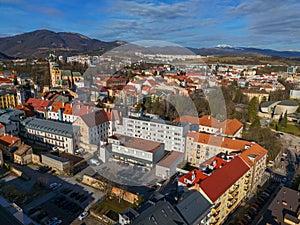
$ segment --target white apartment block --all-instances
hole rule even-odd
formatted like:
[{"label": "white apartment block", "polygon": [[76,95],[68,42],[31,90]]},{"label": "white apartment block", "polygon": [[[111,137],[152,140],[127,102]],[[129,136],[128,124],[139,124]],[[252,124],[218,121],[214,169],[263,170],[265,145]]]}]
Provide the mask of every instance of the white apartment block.
[{"label": "white apartment block", "polygon": [[116,133],[123,134],[128,136],[141,138],[158,142],[161,142],[165,144],[165,150],[170,151],[174,150],[175,151],[185,153],[185,137],[189,130],[189,125],[186,123],[180,123],[172,122],[156,119],[151,119],[147,117],[135,117],[129,116],[131,117],[123,117],[123,125],[116,125]]}]

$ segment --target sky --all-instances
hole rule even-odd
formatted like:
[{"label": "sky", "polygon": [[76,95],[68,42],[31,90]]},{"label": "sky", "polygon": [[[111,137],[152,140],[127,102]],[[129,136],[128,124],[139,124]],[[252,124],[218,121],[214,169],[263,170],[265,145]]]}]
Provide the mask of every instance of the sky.
[{"label": "sky", "polygon": [[192,47],[196,48],[211,47],[223,44],[239,47],[254,47],[279,50],[295,50],[300,51],[300,0],[252,0],[247,1],[237,0],[169,0],[160,1],[154,0],[70,0],[53,0],[49,1],[33,0],[0,0],[0,37],[10,36],[35,30],[46,29],[58,32],[75,32],[104,41],[112,41],[119,40],[130,42],[149,40],[161,40],[177,44],[184,47]]}]

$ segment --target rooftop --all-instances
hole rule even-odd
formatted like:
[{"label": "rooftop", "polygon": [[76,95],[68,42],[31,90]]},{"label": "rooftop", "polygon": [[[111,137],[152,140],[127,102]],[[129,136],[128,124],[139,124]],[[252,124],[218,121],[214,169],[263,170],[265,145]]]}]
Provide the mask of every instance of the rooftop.
[{"label": "rooftop", "polygon": [[13,144],[21,140],[20,138],[13,136],[7,135],[3,135],[5,136],[0,136],[0,144],[8,147],[12,146]]},{"label": "rooftop", "polygon": [[200,183],[200,187],[211,200],[213,202],[214,202],[224,193],[239,179],[250,169],[248,165],[238,156],[237,156],[221,168],[216,170],[213,174],[205,179]]},{"label": "rooftop", "polygon": [[258,144],[257,143],[253,144],[247,149],[242,152],[240,156],[249,166],[253,166],[255,161],[256,162],[259,161],[263,156],[267,155],[268,151]]},{"label": "rooftop", "polygon": [[109,138],[117,140],[122,140],[123,138],[124,142],[120,144],[122,145],[129,148],[138,149],[147,152],[154,152],[161,146],[165,144],[159,142],[147,140],[145,139],[132,137],[124,135],[118,134],[114,134],[113,136],[109,137]]},{"label": "rooftop", "polygon": [[72,138],[74,135],[79,129],[79,127],[73,125],[55,121],[40,119],[30,117],[32,118],[27,118],[20,123],[27,128],[37,130],[46,132],[51,133],[56,135],[60,135],[66,137]]},{"label": "rooftop", "polygon": [[279,101],[278,105],[291,106],[298,106],[299,104],[295,101],[288,100],[284,100],[280,102]]},{"label": "rooftop", "polygon": [[197,142],[201,144],[211,145],[224,148],[235,150],[242,150],[246,148],[246,146],[250,146],[251,144],[252,143],[244,140],[228,138],[205,133],[195,132],[189,132],[187,135],[187,137],[189,137],[193,138],[195,142]]},{"label": "rooftop", "polygon": [[236,119],[226,119],[225,121],[221,122],[211,116],[203,116],[199,118],[197,117],[190,116],[184,115],[186,116],[183,116],[174,120],[173,122],[184,122],[192,124],[197,124],[203,126],[215,128],[219,129],[219,131],[217,132],[223,133],[229,135],[233,135],[237,133],[243,126],[243,124],[239,121]]},{"label": "rooftop", "polygon": [[108,117],[105,111],[103,110],[99,110],[101,111],[97,111],[91,112],[87,114],[82,115],[81,118],[85,123],[90,128],[101,124],[109,121]]},{"label": "rooftop", "polygon": [[200,224],[200,220],[202,219],[203,215],[205,215],[212,205],[210,203],[201,193],[195,190],[191,190],[189,191],[184,193],[181,197],[176,207],[179,212],[185,220],[186,220],[187,224]]},{"label": "rooftop", "polygon": [[70,161],[66,159],[52,154],[50,154],[46,153],[48,154],[44,154],[41,156],[45,156],[58,161],[63,163],[68,162]]},{"label": "rooftop", "polygon": [[28,151],[32,149],[31,146],[25,144],[21,144],[18,148],[14,153],[15,154],[21,156],[27,152]]},{"label": "rooftop", "polygon": [[143,116],[138,117],[132,116],[127,117],[130,119],[134,119],[143,121],[147,121],[155,123],[164,124],[168,125],[181,127],[186,125],[186,123],[182,122],[173,122],[161,119],[149,118],[151,117]]},{"label": "rooftop", "polygon": [[[269,206],[266,212],[263,216],[263,219],[258,223],[259,225],[272,224],[285,224],[284,219],[295,222],[294,224],[299,224],[299,219],[297,218],[299,214],[299,202],[300,192],[291,189],[286,187],[282,187],[272,202]],[[292,224],[294,223],[289,223]]]},{"label": "rooftop", "polygon": [[157,165],[164,167],[167,167],[168,168],[176,162],[182,157],[183,159],[184,155],[185,154],[178,152],[174,151],[170,151],[162,160],[161,159]]},{"label": "rooftop", "polygon": [[184,222],[184,221],[174,208],[169,202],[165,201],[158,201],[157,203],[149,207],[144,211],[133,221],[132,225],[155,225],[159,224],[168,225],[184,225],[188,224]]}]

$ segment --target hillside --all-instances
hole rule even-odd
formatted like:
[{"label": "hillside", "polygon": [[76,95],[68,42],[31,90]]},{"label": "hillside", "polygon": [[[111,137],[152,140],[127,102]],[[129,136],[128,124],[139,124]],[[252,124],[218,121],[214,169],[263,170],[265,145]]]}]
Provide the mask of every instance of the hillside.
[{"label": "hillside", "polygon": [[55,32],[47,30],[39,30],[9,37],[0,38],[0,51],[6,55],[13,57],[26,58],[35,58],[44,57],[49,55],[49,53],[54,52],[58,55],[69,56],[79,54],[83,54],[94,53],[100,54],[112,48],[119,46],[119,42],[105,42],[94,39],[92,39],[80,34],[67,32]]}]

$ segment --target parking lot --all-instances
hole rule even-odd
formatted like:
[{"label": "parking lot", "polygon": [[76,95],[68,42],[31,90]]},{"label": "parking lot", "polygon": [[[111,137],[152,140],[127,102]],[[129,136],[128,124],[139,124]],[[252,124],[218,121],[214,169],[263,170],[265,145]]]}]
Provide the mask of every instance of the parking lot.
[{"label": "parking lot", "polygon": [[109,162],[103,163],[98,166],[92,165],[92,168],[100,174],[100,175],[105,177],[117,183],[118,183],[130,186],[148,186],[152,184],[156,184],[160,179],[158,179],[155,175],[155,169],[137,165],[132,164],[125,162],[115,160],[111,159]]},{"label": "parking lot", "polygon": [[[47,221],[56,216],[57,221],[61,220],[62,224],[70,224],[74,221],[78,221],[77,216],[104,196],[104,193],[91,187],[83,185],[77,182],[75,177],[54,176],[49,169],[45,171],[39,167],[31,164],[30,167],[15,166],[19,169],[25,172],[30,179],[26,180],[20,178],[13,175],[8,176],[2,179],[3,183],[2,189],[4,190],[8,189],[11,197],[12,190],[17,197],[22,195],[22,199],[16,201],[12,199],[10,200],[17,203],[29,217],[40,224],[47,224]],[[28,193],[24,198],[23,193]],[[32,198],[26,197],[27,195],[34,197]],[[94,221],[91,218],[87,220],[90,220]],[[16,199],[13,195],[12,197]]]}]

